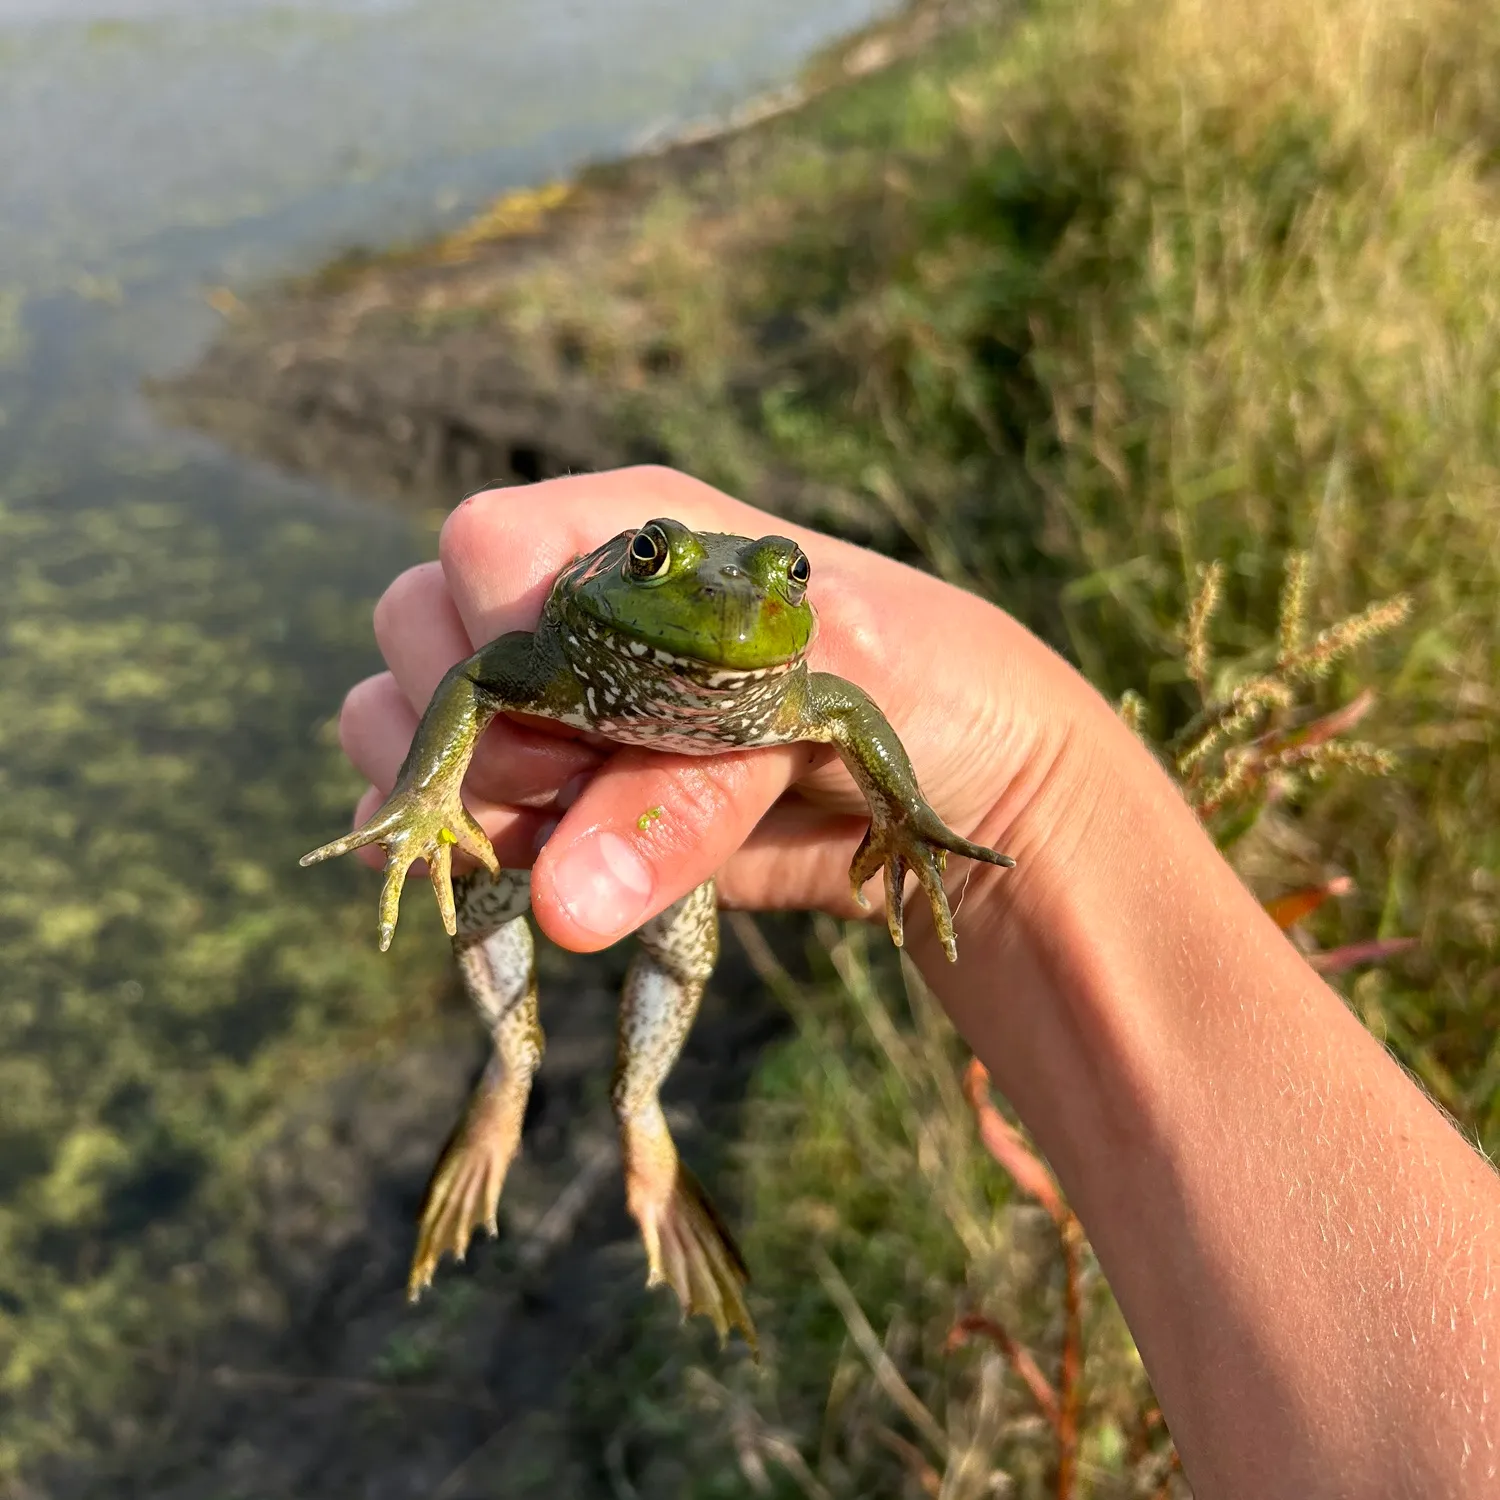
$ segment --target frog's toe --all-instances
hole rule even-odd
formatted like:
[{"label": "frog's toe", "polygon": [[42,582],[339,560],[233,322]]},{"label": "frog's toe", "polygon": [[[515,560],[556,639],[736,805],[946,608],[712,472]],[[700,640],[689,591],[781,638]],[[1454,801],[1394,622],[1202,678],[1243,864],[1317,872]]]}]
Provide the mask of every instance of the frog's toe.
[{"label": "frog's toe", "polygon": [[455,813],[454,822],[458,825],[454,831],[463,850],[478,860],[494,878],[498,879],[501,873],[501,866],[488,836],[479,822],[460,801]]},{"label": "frog's toe", "polygon": [[1014,866],[1015,859],[965,839],[950,830],[928,809],[914,817],[872,822],[856,852],[850,871],[851,888],[858,903],[867,906],[861,887],[883,866],[887,924],[894,944],[900,948],[904,942],[904,885],[908,873],[915,873],[928,898],[939,940],[949,961],[956,961],[957,948],[950,908],[943,882],[949,852],[1005,868]]},{"label": "frog's toe", "polygon": [[384,807],[358,828],[309,852],[300,858],[299,865],[305,867],[348,853],[376,842],[383,842],[396,825],[397,820]]},{"label": "frog's toe", "polygon": [[850,870],[850,889],[854,900],[861,908],[869,909],[870,903],[862,888],[881,867],[885,858],[884,848],[876,843],[874,822],[866,830],[852,860]]},{"label": "frog's toe", "polygon": [[908,865],[899,850],[892,850],[884,866],[884,880],[888,930],[895,946],[899,948],[904,945],[904,888]]},{"label": "frog's toe", "polygon": [[949,962],[955,962],[957,956],[956,943],[950,906],[942,878],[946,865],[946,849],[925,844],[922,857],[914,861],[914,867],[923,889],[927,895],[937,934]]},{"label": "frog's toe", "polygon": [[445,930],[450,937],[457,936],[457,922],[455,900],[452,885],[452,844],[440,841],[436,848],[427,856],[428,873]]},{"label": "frog's toe", "polygon": [[388,859],[385,869],[385,877],[379,904],[378,944],[381,952],[387,951],[391,944],[399,917],[400,900],[411,861],[399,855],[393,855]]}]

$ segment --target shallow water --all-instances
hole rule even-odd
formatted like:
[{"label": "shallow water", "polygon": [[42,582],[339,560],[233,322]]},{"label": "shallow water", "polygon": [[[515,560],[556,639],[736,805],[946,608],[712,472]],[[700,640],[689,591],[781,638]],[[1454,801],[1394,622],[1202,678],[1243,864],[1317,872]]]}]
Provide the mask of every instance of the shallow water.
[{"label": "shallow water", "polygon": [[[885,7],[866,0],[498,0],[0,0],[0,1102],[0,1478],[114,1400],[118,1345],[156,1332],[163,1305],[190,1317],[193,1266],[209,1255],[193,1225],[234,1210],[236,1175],[304,1072],[394,1010],[441,962],[435,923],[408,922],[392,961],[373,958],[373,895],[356,870],[297,871],[295,856],[342,824],[353,785],[332,751],[327,723],[345,684],[373,666],[368,605],[390,575],[431,548],[431,524],[229,458],[204,440],[160,427],[138,394],[142,380],[189,363],[219,325],[204,292],[224,284],[240,293],[353,245],[412,239],[452,224],[492,195],[725,108],[786,76],[809,49]],[[142,1292],[166,1267],[180,1278],[169,1305]]]}]

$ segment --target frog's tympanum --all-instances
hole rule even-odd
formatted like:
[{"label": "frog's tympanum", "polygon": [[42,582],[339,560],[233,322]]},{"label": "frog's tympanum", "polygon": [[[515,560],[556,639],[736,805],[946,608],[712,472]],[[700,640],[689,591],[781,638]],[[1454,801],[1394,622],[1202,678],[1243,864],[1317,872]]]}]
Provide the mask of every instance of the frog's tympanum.
[{"label": "frog's tympanum", "polygon": [[[390,797],[365,825],[304,857],[307,865],[378,841],[388,856],[380,913],[380,947],[392,940],[405,873],[424,859],[469,992],[494,1041],[493,1056],[435,1169],[426,1196],[409,1286],[413,1298],[428,1284],[445,1250],[461,1259],[478,1225],[495,1232],[498,1197],[518,1144],[531,1081],[542,1055],[530,928],[528,872],[502,871],[484,833],[459,797],[475,742],[494,715],[507,710],[540,716],[623,743],[697,755],[806,740],[834,745],[870,804],[871,821],[849,872],[854,895],[883,866],[889,930],[902,943],[904,880],[913,870],[926,894],[948,959],[957,949],[942,877],[947,851],[1005,867],[1013,860],[950,831],[922,797],[909,760],[889,722],[863,690],[836,676],[807,670],[804,658],[815,631],[806,553],[788,538],[701,534],[663,518],[621,534],[558,574],[534,633],[505,634],[447,672],[425,712]],[[710,880],[643,925],[625,985],[612,1097],[621,1132],[628,1202],[646,1244],[650,1285],[669,1282],[687,1312],[707,1314],[723,1339],[732,1326],[755,1339],[742,1291],[748,1275],[730,1234],[677,1154],[657,1097],[694,1017],[719,948],[715,891]],[[451,880],[454,846],[469,851],[486,869]],[[637,831],[649,840],[656,818],[644,817]]]}]

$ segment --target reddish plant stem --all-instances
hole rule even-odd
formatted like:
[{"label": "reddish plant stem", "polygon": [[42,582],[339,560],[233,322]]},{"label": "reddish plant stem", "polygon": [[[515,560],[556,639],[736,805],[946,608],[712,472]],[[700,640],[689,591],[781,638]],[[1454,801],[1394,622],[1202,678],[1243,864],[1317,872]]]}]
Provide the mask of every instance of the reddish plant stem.
[{"label": "reddish plant stem", "polygon": [[989,1153],[1010,1175],[1021,1190],[1041,1204],[1059,1228],[1072,1216],[1050,1171],[1024,1143],[1015,1128],[1002,1116],[989,1097],[990,1078],[982,1063],[977,1058],[970,1060],[962,1082],[965,1096],[975,1116],[982,1142]]},{"label": "reddish plant stem", "polygon": [[1057,1474],[1057,1500],[1071,1500],[1076,1482],[1083,1354],[1082,1337],[1080,1263],[1083,1234],[1077,1218],[1068,1209],[1066,1223],[1059,1226],[1065,1270],[1065,1329],[1059,1379],[1060,1403],[1057,1431],[1059,1454]]},{"label": "reddish plant stem", "polygon": [[1055,1431],[1059,1428],[1061,1409],[1057,1394],[1028,1349],[1017,1341],[1001,1324],[985,1315],[975,1313],[961,1318],[949,1332],[944,1351],[951,1352],[957,1348],[971,1335],[982,1335],[995,1343],[1014,1372],[1026,1386],[1042,1414]]},{"label": "reddish plant stem", "polygon": [[1044,1206],[1059,1232],[1064,1266],[1065,1329],[1057,1392],[1045,1380],[1031,1355],[997,1324],[987,1319],[963,1320],[954,1331],[971,1324],[995,1340],[1052,1424],[1058,1442],[1057,1500],[1072,1500],[1076,1482],[1083,1356],[1080,1264],[1084,1238],[1082,1228],[1047,1166],[1025,1144],[1016,1130],[1000,1113],[989,1097],[989,1075],[981,1062],[973,1058],[965,1071],[963,1087],[986,1149],[1014,1180],[1019,1188]]},{"label": "reddish plant stem", "polygon": [[903,1462],[925,1495],[935,1498],[940,1494],[942,1481],[940,1477],[919,1448],[887,1427],[882,1426],[875,1429],[875,1437]]}]

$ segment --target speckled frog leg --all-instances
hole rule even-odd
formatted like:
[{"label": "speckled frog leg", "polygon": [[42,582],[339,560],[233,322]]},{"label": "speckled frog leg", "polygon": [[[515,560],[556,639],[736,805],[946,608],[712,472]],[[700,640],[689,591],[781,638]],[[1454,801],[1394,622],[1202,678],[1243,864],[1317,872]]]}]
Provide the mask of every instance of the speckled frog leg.
[{"label": "speckled frog leg", "polygon": [[525,914],[530,904],[530,872],[506,870],[495,879],[482,870],[455,880],[458,931],[453,944],[464,986],[493,1041],[494,1051],[462,1116],[442,1150],[424,1196],[418,1240],[407,1288],[412,1301],[431,1283],[436,1266],[446,1251],[462,1262],[474,1231],[483,1224],[492,1237],[497,1231],[498,1202],[509,1166],[517,1151],[533,1076],[542,1058],[544,1038],[538,1021],[533,939]]},{"label": "speckled frog leg", "polygon": [[942,882],[948,851],[1001,867],[1014,866],[1013,858],[965,839],[946,826],[922,796],[912,765],[895,731],[875,703],[857,686],[832,674],[810,673],[788,685],[777,730],[790,737],[832,743],[869,802],[872,823],[857,850],[850,869],[851,890],[861,906],[868,904],[861,887],[884,865],[888,926],[895,945],[902,946],[904,935],[904,883],[908,870],[914,870],[929,900],[938,936],[949,961],[956,961],[956,941],[948,900]]},{"label": "speckled frog leg", "polygon": [[620,1016],[618,1055],[612,1100],[620,1126],[628,1205],[640,1228],[649,1262],[648,1286],[669,1283],[687,1315],[704,1314],[712,1320],[722,1342],[737,1327],[754,1349],[757,1337],[742,1293],[749,1274],[730,1234],[694,1177],[680,1161],[660,1104],[659,1089],[677,1059],[719,952],[715,884],[707,881],[638,931],[640,950],[628,970]]},{"label": "speckled frog leg", "polygon": [[498,711],[518,709],[557,719],[580,707],[581,690],[551,634],[515,632],[496,639],[446,673],[423,714],[390,796],[362,827],[307,854],[299,861],[306,866],[378,841],[387,853],[386,878],[380,901],[379,947],[388,950],[396,926],[401,892],[411,864],[425,858],[446,931],[455,936],[457,927],[451,880],[452,850],[460,844],[498,876],[499,866],[489,840],[461,800],[461,786],[478,738]]}]

